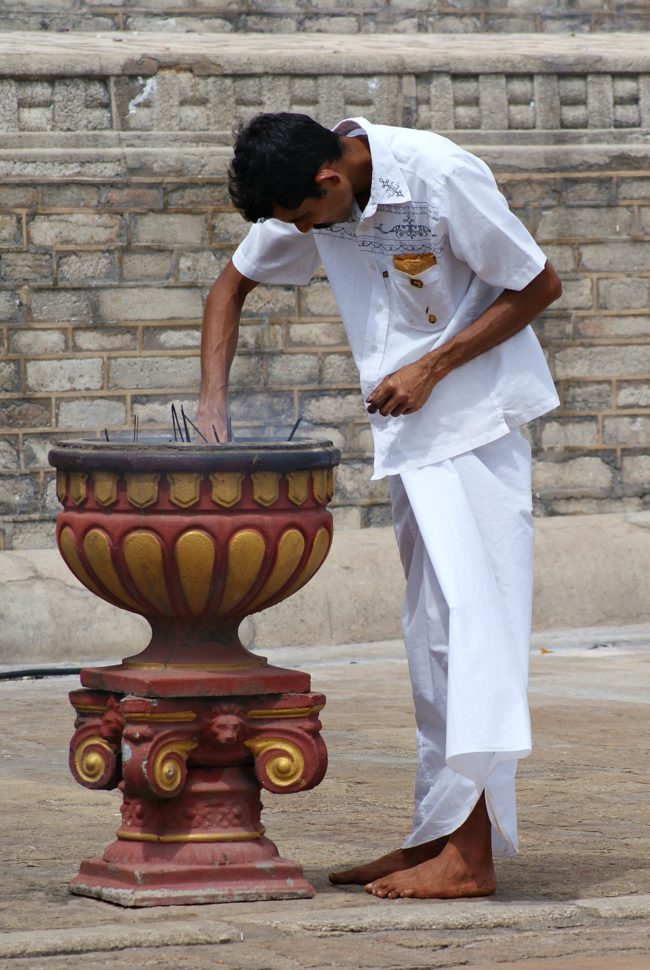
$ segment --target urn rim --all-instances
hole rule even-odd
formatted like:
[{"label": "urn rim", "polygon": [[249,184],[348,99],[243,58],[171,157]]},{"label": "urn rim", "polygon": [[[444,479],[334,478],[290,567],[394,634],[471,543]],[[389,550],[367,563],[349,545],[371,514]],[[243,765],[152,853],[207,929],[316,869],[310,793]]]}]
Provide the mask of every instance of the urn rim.
[{"label": "urn rim", "polygon": [[106,441],[90,439],[58,440],[48,453],[48,460],[52,466],[63,471],[114,471],[118,472],[177,471],[211,472],[216,471],[272,471],[283,472],[301,469],[328,469],[340,464],[340,451],[328,440],[300,439],[275,441],[267,439],[240,439],[232,443],[208,444],[179,443],[167,440],[154,443],[135,441]]}]

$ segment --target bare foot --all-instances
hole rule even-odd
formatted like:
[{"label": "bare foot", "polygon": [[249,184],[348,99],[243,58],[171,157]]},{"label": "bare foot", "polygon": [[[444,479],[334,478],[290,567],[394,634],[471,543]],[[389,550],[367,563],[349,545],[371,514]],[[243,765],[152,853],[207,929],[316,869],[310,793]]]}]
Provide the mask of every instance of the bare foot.
[{"label": "bare foot", "polygon": [[444,899],[486,896],[493,894],[497,890],[493,865],[468,866],[455,846],[450,842],[438,857],[426,861],[416,866],[373,881],[366,885],[366,891],[381,898],[418,898],[422,899],[437,898]]},{"label": "bare foot", "polygon": [[447,837],[439,839],[408,848],[400,848],[366,864],[346,870],[337,871],[329,874],[329,881],[335,885],[353,884],[364,885],[395,872],[411,868],[439,854],[446,845]]},{"label": "bare foot", "polygon": [[483,794],[481,796],[469,817],[448,839],[446,844],[440,853],[416,865],[370,880],[365,887],[367,892],[381,898],[460,898],[492,895],[497,889],[491,849],[491,826]]}]

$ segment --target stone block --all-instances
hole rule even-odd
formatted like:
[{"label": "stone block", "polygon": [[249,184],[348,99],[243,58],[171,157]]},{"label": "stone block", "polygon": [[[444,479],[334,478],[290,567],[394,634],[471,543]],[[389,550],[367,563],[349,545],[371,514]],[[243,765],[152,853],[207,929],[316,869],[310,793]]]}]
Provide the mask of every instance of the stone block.
[{"label": "stone block", "polygon": [[12,333],[10,337],[10,348],[12,353],[31,355],[49,354],[64,351],[66,347],[66,337],[64,332],[59,330],[19,330]]},{"label": "stone block", "polygon": [[352,456],[355,455],[360,455],[367,458],[372,458],[374,451],[373,435],[370,427],[366,424],[359,423],[349,426],[348,435],[347,453]]},{"label": "stone block", "polygon": [[282,386],[311,385],[318,384],[319,376],[319,358],[314,355],[291,353],[286,353],[269,358],[268,364],[268,379],[271,386]]},{"label": "stone block", "polygon": [[344,504],[352,502],[363,504],[370,502],[385,502],[389,499],[387,479],[372,480],[372,461],[346,461],[338,467],[336,477],[336,500]]},{"label": "stone block", "polygon": [[589,271],[604,272],[642,272],[650,270],[650,247],[640,241],[613,241],[609,243],[583,243],[580,248],[580,260],[582,268]]},{"label": "stone block", "polygon": [[542,422],[541,443],[543,449],[558,449],[595,446],[599,444],[599,436],[598,419],[594,417],[577,420],[557,419]]},{"label": "stone block", "polygon": [[573,279],[565,277],[562,280],[562,294],[558,300],[553,304],[553,311],[564,310],[591,309],[593,306],[593,288],[591,279],[585,277],[581,277]]},{"label": "stone block", "polygon": [[0,399],[0,428],[11,429],[44,428],[50,427],[52,423],[51,402],[40,399],[31,399],[26,396],[19,399]]},{"label": "stone block", "polygon": [[199,357],[195,356],[188,357],[170,356],[136,356],[110,359],[108,363],[108,388],[113,389],[156,389],[185,388],[199,385],[200,375]]},{"label": "stone block", "polygon": [[544,252],[548,259],[559,274],[565,273],[570,274],[576,272],[578,261],[578,253],[577,248],[569,245],[562,245],[544,244]]},{"label": "stone block", "polygon": [[554,461],[539,459],[533,461],[533,494],[541,499],[561,496],[582,497],[590,497],[607,496],[612,488],[614,473],[612,467],[599,457],[580,457],[567,460]]},{"label": "stone block", "polygon": [[99,200],[99,187],[95,186],[76,183],[45,185],[40,189],[41,209],[73,209],[86,208],[91,209],[97,207]]},{"label": "stone block", "polygon": [[574,327],[576,336],[612,339],[646,338],[649,333],[648,318],[646,313],[635,316],[579,317],[575,320]]},{"label": "stone block", "polygon": [[330,510],[333,516],[335,534],[344,529],[361,529],[361,508],[358,506],[338,506],[332,503]]},{"label": "stone block", "polygon": [[133,242],[137,245],[171,247],[202,246],[208,244],[208,225],[206,217],[200,214],[178,213],[148,213],[131,217],[131,234]]},{"label": "stone block", "polygon": [[279,317],[283,319],[296,316],[296,288],[291,286],[275,286],[259,285],[247,296],[243,312],[246,316],[253,315],[275,318]]},{"label": "stone block", "polygon": [[24,317],[24,307],[22,301],[15,291],[0,291],[0,320],[3,323],[12,323],[22,321]]},{"label": "stone block", "polygon": [[35,482],[29,475],[8,477],[0,477],[0,514],[7,514],[11,515],[32,513],[36,511],[37,499],[37,494]]},{"label": "stone block", "polygon": [[615,180],[612,176],[603,178],[567,178],[562,180],[561,200],[565,206],[579,206],[583,205],[601,207],[608,206],[614,203],[617,197]]},{"label": "stone block", "polygon": [[393,521],[391,507],[390,503],[384,503],[380,504],[374,504],[366,506],[361,509],[361,528],[381,528],[391,526]]},{"label": "stone block", "polygon": [[616,387],[616,407],[621,408],[650,408],[650,383],[647,379],[637,381],[618,381]]},{"label": "stone block", "polygon": [[603,441],[609,445],[647,448],[650,444],[650,415],[632,415],[628,416],[604,416],[603,421]]},{"label": "stone block", "polygon": [[12,545],[12,549],[17,550],[41,550],[55,547],[55,535],[53,523],[49,520],[44,522],[28,521],[15,523]]},{"label": "stone block", "polygon": [[612,407],[612,383],[608,381],[587,381],[573,382],[569,381],[564,386],[562,398],[563,402],[563,410],[577,412],[589,412],[605,410]]},{"label": "stone block", "polygon": [[28,472],[47,470],[51,467],[48,461],[48,454],[54,442],[50,436],[46,435],[26,435],[23,440],[23,447],[22,458],[24,470]]},{"label": "stone block", "polygon": [[22,220],[18,215],[0,213],[0,248],[6,249],[23,245],[23,225]]},{"label": "stone block", "polygon": [[218,243],[229,243],[238,245],[247,233],[250,227],[239,212],[220,212],[215,214],[212,223],[212,238],[211,242]]},{"label": "stone block", "polygon": [[126,350],[135,350],[137,346],[137,334],[135,330],[126,328],[116,329],[100,328],[102,329],[76,329],[73,333],[73,349],[84,352]]},{"label": "stone block", "polygon": [[650,277],[635,277],[627,276],[616,278],[600,278],[597,283],[597,301],[599,308],[624,311],[648,307],[650,303]]},{"label": "stone block", "polygon": [[119,215],[100,213],[60,213],[47,215],[34,215],[28,223],[28,239],[34,246],[77,249],[82,246],[106,247],[119,245],[124,239],[124,229],[122,219]]},{"label": "stone block", "polygon": [[174,278],[175,270],[176,255],[170,251],[149,252],[133,251],[125,251],[122,257],[122,279],[129,282],[150,281],[167,281]]},{"label": "stone block", "polygon": [[29,185],[0,185],[0,209],[30,209],[37,206],[39,198],[39,194],[36,187]]},{"label": "stone block", "polygon": [[20,464],[19,461],[19,454],[17,444],[17,439],[13,438],[11,439],[0,439],[0,475],[7,474],[11,474],[19,471]]},{"label": "stone block", "polygon": [[182,186],[165,189],[166,209],[171,210],[177,208],[194,210],[201,209],[229,207],[231,203],[226,182],[215,182],[213,183]]},{"label": "stone block", "polygon": [[304,393],[300,395],[300,407],[305,419],[317,425],[330,424],[338,426],[348,421],[354,421],[364,417],[365,413],[360,392],[350,393],[338,392],[340,393],[330,393],[314,394]]},{"label": "stone block", "polygon": [[255,351],[259,352],[270,351],[278,351],[282,349],[284,341],[284,327],[280,324],[271,324],[267,322],[260,323],[247,321],[242,321],[239,329],[238,352]]},{"label": "stone block", "polygon": [[103,385],[103,361],[99,358],[58,358],[54,360],[37,360],[27,361],[25,366],[26,374],[26,387],[28,391],[40,392],[49,391],[61,392],[70,391],[99,390]]},{"label": "stone block", "polygon": [[217,277],[224,268],[230,257],[230,252],[215,250],[207,250],[191,253],[182,253],[178,260],[178,280],[184,282],[197,281],[211,283],[215,281]]},{"label": "stone block", "polygon": [[302,322],[290,325],[288,329],[289,345],[294,346],[319,348],[320,347],[347,346],[347,339],[343,325],[340,321],[307,322]]},{"label": "stone block", "polygon": [[260,361],[256,357],[237,355],[233,361],[229,377],[229,387],[233,390],[244,388],[259,388],[262,383]]},{"label": "stone block", "polygon": [[334,316],[338,315],[338,308],[331,288],[328,282],[316,280],[312,282],[307,286],[300,289],[300,300],[301,314],[305,316]]},{"label": "stone block", "polygon": [[619,177],[617,180],[617,196],[619,200],[625,202],[641,200],[642,201],[650,200],[650,178],[646,177]]},{"label": "stone block", "polygon": [[556,379],[581,377],[594,378],[619,378],[625,376],[650,375],[650,346],[613,346],[572,347],[559,350],[552,354]]},{"label": "stone block", "polygon": [[85,252],[83,253],[74,253],[58,257],[57,261],[58,277],[60,282],[91,285],[117,279],[117,260],[114,252]]},{"label": "stone block", "polygon": [[0,391],[4,393],[17,392],[20,388],[20,369],[18,361],[0,360]]},{"label": "stone block", "polygon": [[104,207],[113,208],[121,211],[142,209],[147,211],[161,209],[163,204],[163,188],[159,186],[147,186],[131,185],[117,186],[113,185],[102,189],[100,195],[100,204]]},{"label": "stone block", "polygon": [[550,211],[542,211],[536,230],[536,237],[540,243],[568,238],[580,240],[592,238],[601,239],[608,237],[616,238],[624,237],[630,234],[633,224],[633,209],[624,207],[580,206],[582,207],[559,207]]},{"label": "stone block", "polygon": [[105,428],[109,430],[123,427],[127,421],[127,413],[125,399],[120,398],[70,398],[58,400],[57,417],[57,427],[61,429],[90,429],[101,430]]},{"label": "stone block", "polygon": [[637,455],[624,455],[622,462],[622,478],[624,486],[639,487],[646,490],[650,488],[650,455],[644,454]]},{"label": "stone block", "polygon": [[229,405],[233,421],[240,422],[247,422],[254,420],[259,423],[269,425],[281,422],[291,428],[296,419],[294,407],[294,397],[293,392],[269,391],[262,394],[253,392],[240,390],[233,393],[229,396]]},{"label": "stone block", "polygon": [[37,322],[64,322],[72,323],[78,321],[89,323],[94,319],[94,311],[92,298],[87,291],[81,290],[44,289],[32,291],[31,308],[32,319]]},{"label": "stone block", "polygon": [[359,374],[355,362],[349,353],[345,354],[331,354],[326,356],[322,362],[321,373],[321,384],[337,386],[336,385],[357,387],[359,383]]},{"label": "stone block", "polygon": [[51,283],[53,279],[52,257],[48,254],[23,251],[18,252],[7,252],[0,256],[0,280],[10,283],[34,282],[45,283]]},{"label": "stone block", "polygon": [[202,317],[202,304],[200,295],[195,288],[125,287],[99,291],[99,317],[104,322],[113,322],[143,320],[198,319]]},{"label": "stone block", "polygon": [[132,396],[132,413],[137,413],[142,425],[157,426],[172,431],[171,405],[173,402],[179,412],[181,404],[186,412],[194,421],[197,409],[197,401],[196,396],[189,396],[185,391],[178,395],[172,395],[168,394],[160,395],[147,394],[146,396]]},{"label": "stone block", "polygon": [[143,327],[142,345],[144,350],[172,350],[191,349],[200,347],[201,339],[201,330],[196,328],[180,327],[169,328]]}]

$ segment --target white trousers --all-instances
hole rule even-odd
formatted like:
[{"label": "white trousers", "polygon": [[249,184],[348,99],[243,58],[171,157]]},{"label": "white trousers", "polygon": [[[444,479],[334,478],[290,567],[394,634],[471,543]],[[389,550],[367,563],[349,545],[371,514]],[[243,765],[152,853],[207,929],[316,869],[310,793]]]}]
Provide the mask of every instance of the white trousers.
[{"label": "white trousers", "polygon": [[403,844],[410,847],[451,833],[466,820],[484,790],[492,828],[494,854],[507,855],[517,852],[515,781],[517,759],[530,754],[531,740],[527,693],[533,574],[533,527],[531,509],[530,446],[517,430],[495,441],[456,457],[390,478],[394,526],[407,582],[403,612],[403,628],[416,714],[418,759],[413,830]]}]

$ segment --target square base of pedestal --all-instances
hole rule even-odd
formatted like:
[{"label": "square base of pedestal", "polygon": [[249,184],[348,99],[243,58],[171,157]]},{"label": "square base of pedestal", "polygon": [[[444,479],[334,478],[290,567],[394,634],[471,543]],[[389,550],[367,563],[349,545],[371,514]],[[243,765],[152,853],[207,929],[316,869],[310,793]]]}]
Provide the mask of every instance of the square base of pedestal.
[{"label": "square base of pedestal", "polygon": [[134,867],[110,863],[100,859],[90,859],[82,862],[79,873],[71,882],[69,888],[72,893],[102,900],[126,907],[137,907],[171,905],[188,905],[284,899],[309,898],[314,896],[313,887],[303,878],[301,866],[277,857],[272,861],[255,864],[180,867],[145,864]]}]

